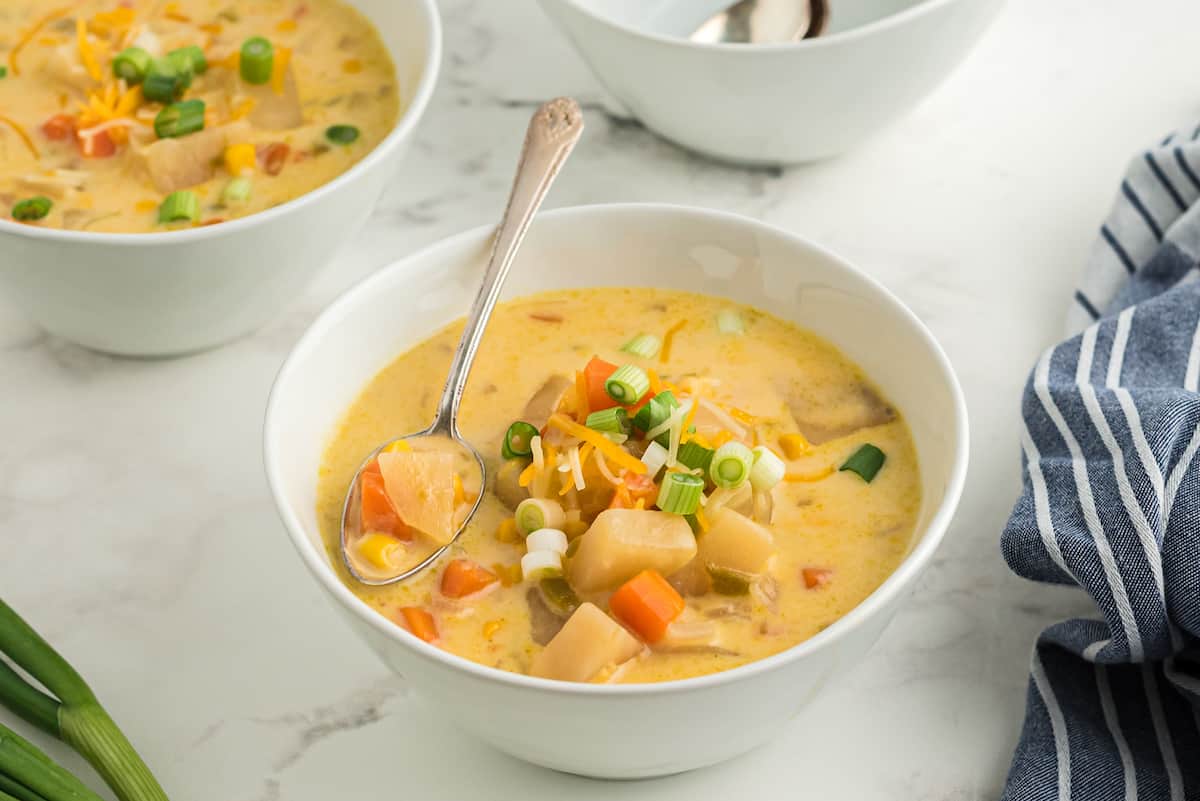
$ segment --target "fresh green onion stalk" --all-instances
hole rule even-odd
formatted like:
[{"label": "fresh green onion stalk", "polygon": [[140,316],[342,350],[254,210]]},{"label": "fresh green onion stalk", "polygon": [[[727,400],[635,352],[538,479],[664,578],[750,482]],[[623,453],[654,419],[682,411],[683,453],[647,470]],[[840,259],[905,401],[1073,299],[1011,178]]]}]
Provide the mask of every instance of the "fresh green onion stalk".
[{"label": "fresh green onion stalk", "polygon": [[159,209],[159,223],[166,223],[182,221],[196,221],[199,217],[199,200],[195,193],[189,190],[181,190],[172,193],[165,198]]},{"label": "fresh green onion stalk", "polygon": [[117,54],[112,63],[112,70],[115,77],[119,79],[124,79],[130,86],[142,83],[150,68],[153,58],[146,50],[138,47],[129,47]]},{"label": "fresh green onion stalk", "polygon": [[[28,722],[68,744],[88,760],[121,801],[167,801],[166,794],[123,733],[112,720],[81,676],[9,606],[0,600],[0,652],[49,691],[45,693],[31,684],[0,658],[0,702]],[[100,797],[31,744],[7,728],[0,726],[0,801],[7,796],[18,801],[100,801]]]},{"label": "fresh green onion stalk", "polygon": [[703,479],[690,473],[670,472],[664,476],[661,488],[656,501],[656,505],[665,512],[680,515],[689,515],[694,514],[699,506],[704,487]]},{"label": "fresh green onion stalk", "polygon": [[624,408],[618,406],[590,413],[586,419],[585,424],[587,428],[603,432],[621,434],[627,434],[629,430],[628,415]]},{"label": "fresh green onion stalk", "polygon": [[199,99],[192,99],[166,105],[156,116],[154,122],[154,129],[156,134],[160,139],[169,138],[176,138],[200,131],[204,128],[206,107],[204,101]]},{"label": "fresh green onion stalk", "polygon": [[352,125],[339,124],[328,127],[325,132],[325,136],[330,142],[340,145],[349,145],[356,141],[360,136],[360,132],[358,128]]},{"label": "fresh green onion stalk", "polygon": [[712,458],[709,469],[709,475],[716,486],[728,489],[736,488],[746,482],[749,478],[754,459],[752,451],[745,445],[736,441],[730,441],[718,448]]},{"label": "fresh green onion stalk", "polygon": [[865,482],[870,483],[882,467],[886,459],[885,453],[875,445],[868,443],[863,445],[849,457],[839,470],[857,473]]},{"label": "fresh green onion stalk", "polygon": [[239,62],[241,77],[245,82],[258,85],[267,83],[270,79],[274,68],[274,53],[273,46],[269,40],[261,36],[257,36],[246,39],[241,48]]},{"label": "fresh green onion stalk", "polygon": [[637,403],[649,389],[649,377],[643,369],[635,365],[627,364],[618,368],[605,382],[605,389],[610,398],[619,403],[627,405]]},{"label": "fresh green onion stalk", "polygon": [[661,340],[656,336],[649,334],[641,333],[631,339],[622,346],[620,351],[644,358],[652,358],[658,355],[661,348]]},{"label": "fresh green onion stalk", "polygon": [[539,430],[531,424],[523,421],[515,421],[508,428],[501,446],[501,454],[503,459],[532,458],[532,440],[539,435]]},{"label": "fresh green onion stalk", "polygon": [[12,215],[15,220],[24,222],[40,220],[47,216],[53,205],[52,201],[44,196],[37,196],[19,201],[12,207]]}]

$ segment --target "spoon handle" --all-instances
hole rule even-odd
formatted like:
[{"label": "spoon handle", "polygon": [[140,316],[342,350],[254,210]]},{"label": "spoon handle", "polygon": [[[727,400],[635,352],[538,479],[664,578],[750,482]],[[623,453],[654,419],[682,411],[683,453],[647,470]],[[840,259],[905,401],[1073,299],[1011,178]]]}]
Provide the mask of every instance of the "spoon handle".
[{"label": "spoon handle", "polygon": [[432,428],[457,436],[457,415],[459,403],[481,340],[516,252],[534,215],[583,130],[582,113],[576,101],[570,98],[557,98],[542,105],[534,114],[528,127],[514,182],[503,217],[495,235],[491,254],[479,292],[469,315],[450,369]]}]

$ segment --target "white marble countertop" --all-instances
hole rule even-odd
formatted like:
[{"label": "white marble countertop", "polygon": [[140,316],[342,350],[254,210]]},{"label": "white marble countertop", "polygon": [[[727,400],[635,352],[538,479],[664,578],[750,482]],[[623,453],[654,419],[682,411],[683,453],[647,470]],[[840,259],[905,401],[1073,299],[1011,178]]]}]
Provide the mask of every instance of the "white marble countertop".
[{"label": "white marble countertop", "polygon": [[[177,361],[128,361],[101,356],[43,335],[0,299],[0,590],[82,668],[178,801],[244,801],[390,798],[589,799],[761,798],[968,799],[997,797],[1019,729],[1030,649],[1041,626],[1083,608],[1079,593],[1029,584],[1006,572],[997,538],[1018,486],[1017,414],[1020,390],[1031,361],[1058,335],[1068,293],[1129,155],[1167,130],[1200,120],[1194,38],[1200,6],[1191,0],[1159,0],[1138,17],[1120,0],[1014,0],[962,69],[912,115],[849,157],[785,171],[737,169],[705,162],[655,138],[614,106],[532,1],[448,0],[442,4],[448,43],[442,81],[402,174],[359,239],[288,314],[260,334],[221,350]],[[547,205],[646,200],[703,205],[745,213],[818,240],[874,274],[914,308],[944,344],[966,388],[973,430],[972,467],[961,510],[943,548],[910,602],[865,662],[772,745],[724,766],[642,783],[596,783],[527,766],[463,738],[414,697],[343,627],[287,545],[264,484],[259,429],[269,384],[289,347],[316,312],[343,288],[386,260],[454,232],[494,219],[500,210],[527,115],[536,101],[569,92],[591,108],[589,131]]]}]

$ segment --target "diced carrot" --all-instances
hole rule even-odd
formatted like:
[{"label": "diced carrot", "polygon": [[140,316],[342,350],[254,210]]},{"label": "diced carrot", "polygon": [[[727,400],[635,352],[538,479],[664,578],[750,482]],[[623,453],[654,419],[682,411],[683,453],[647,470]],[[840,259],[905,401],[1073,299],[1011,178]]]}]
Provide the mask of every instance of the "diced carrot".
[{"label": "diced carrot", "polygon": [[42,125],[42,132],[48,139],[56,141],[65,140],[74,136],[76,128],[74,116],[65,114],[57,114],[46,120]]},{"label": "diced carrot", "polygon": [[373,459],[368,465],[363,468],[362,474],[373,473],[381,475],[381,469],[377,459]]},{"label": "diced carrot", "polygon": [[685,603],[681,596],[661,574],[654,570],[644,570],[619,588],[610,598],[609,607],[615,617],[635,632],[646,642],[652,644],[662,639],[671,623],[684,611]]},{"label": "diced carrot", "polygon": [[412,539],[412,533],[397,514],[387,493],[382,475],[376,466],[376,472],[364,471],[361,476],[361,523],[363,531],[385,533],[407,541]]},{"label": "diced carrot", "polygon": [[628,489],[630,496],[636,505],[637,500],[647,500],[657,497],[658,488],[653,479],[645,474],[637,474],[626,472],[622,478],[622,482]]},{"label": "diced carrot", "polygon": [[264,172],[272,176],[278,175],[281,171],[287,160],[290,153],[290,147],[286,144],[279,141],[265,145],[259,145],[258,150],[258,158]]},{"label": "diced carrot", "polygon": [[497,581],[497,575],[471,560],[467,559],[455,559],[448,564],[443,572],[441,582],[441,591],[443,595],[452,598],[462,598],[479,592]]},{"label": "diced carrot", "polygon": [[616,485],[613,496],[607,509],[631,509],[635,506],[627,486],[623,483]]},{"label": "diced carrot", "polygon": [[584,369],[584,373],[587,389],[588,406],[591,412],[611,408],[619,404],[610,397],[605,389],[605,381],[617,370],[617,366],[593,356]]},{"label": "diced carrot", "polygon": [[833,571],[828,569],[807,567],[802,569],[801,573],[806,588],[811,589],[815,589],[827,585],[832,581]]},{"label": "diced carrot", "polygon": [[81,155],[88,158],[104,158],[111,157],[116,151],[115,144],[107,131],[102,131],[90,137],[78,137]]},{"label": "diced carrot", "polygon": [[431,614],[425,610],[418,607],[404,607],[399,610],[405,625],[411,633],[423,640],[431,643],[437,640],[439,636],[435,620]]}]

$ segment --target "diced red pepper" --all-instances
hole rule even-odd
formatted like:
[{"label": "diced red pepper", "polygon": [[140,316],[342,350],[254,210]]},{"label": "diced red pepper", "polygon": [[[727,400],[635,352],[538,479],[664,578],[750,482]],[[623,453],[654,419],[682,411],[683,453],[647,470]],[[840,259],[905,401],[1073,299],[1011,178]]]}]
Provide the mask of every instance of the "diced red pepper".
[{"label": "diced red pepper", "polygon": [[60,141],[74,137],[76,129],[74,117],[66,114],[57,114],[46,120],[42,125],[42,132],[49,140]]},{"label": "diced red pepper", "polygon": [[78,137],[81,155],[88,158],[107,158],[115,154],[116,146],[106,130],[88,137]]},{"label": "diced red pepper", "polygon": [[268,175],[275,176],[281,172],[288,159],[291,149],[286,143],[276,142],[265,145],[260,145],[257,149],[257,155],[262,168]]},{"label": "diced red pepper", "polygon": [[801,573],[806,588],[811,589],[816,589],[824,586],[830,583],[833,577],[833,571],[829,569],[807,567],[802,569]]}]

